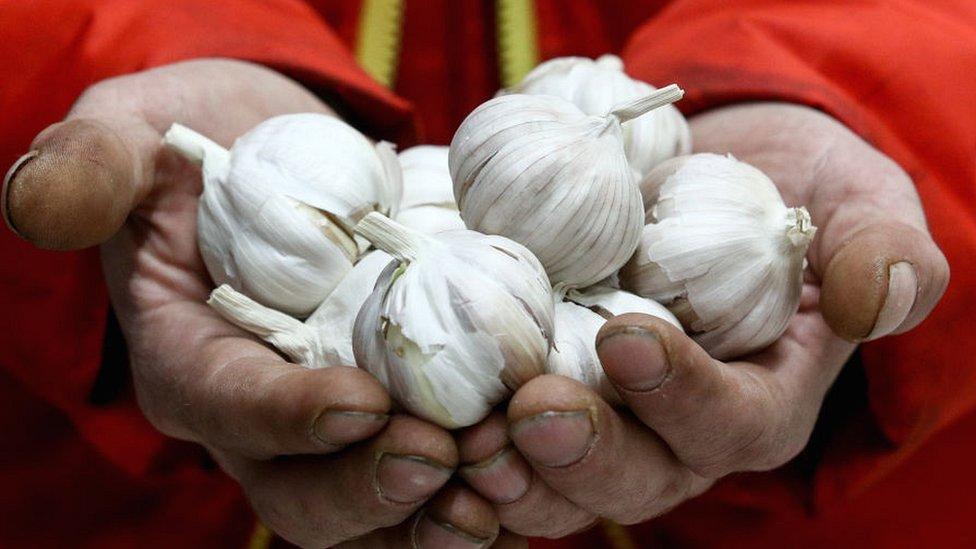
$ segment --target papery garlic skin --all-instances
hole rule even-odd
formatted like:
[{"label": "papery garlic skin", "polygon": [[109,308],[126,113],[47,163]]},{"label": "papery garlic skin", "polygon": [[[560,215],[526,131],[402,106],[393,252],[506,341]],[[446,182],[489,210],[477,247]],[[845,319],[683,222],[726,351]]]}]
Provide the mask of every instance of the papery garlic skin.
[{"label": "papery garlic skin", "polygon": [[484,235],[468,230],[449,231],[430,236],[413,231],[377,214],[367,215],[356,230],[378,247],[397,257],[399,262],[386,268],[356,319],[353,345],[357,364],[377,376],[396,401],[413,414],[449,429],[471,425],[486,417],[492,408],[527,380],[544,372],[553,330],[553,299],[549,282],[540,263],[526,248],[503,237]]},{"label": "papery garlic skin", "polygon": [[627,261],[639,241],[644,212],[635,174],[624,155],[620,123],[681,97],[680,89],[671,85],[660,92],[604,116],[588,116],[571,103],[555,97],[514,94],[497,97],[479,106],[465,119],[452,140],[449,159],[455,194],[465,225],[471,230],[504,236],[523,244],[539,258],[553,283],[573,287],[586,287],[610,275]]},{"label": "papery garlic skin", "polygon": [[759,170],[728,155],[696,154],[661,168],[672,171],[660,185],[644,186],[659,193],[651,215],[652,222],[644,228],[641,243],[630,262],[620,272],[621,287],[667,305],[691,334],[713,357],[723,360],[744,355],[765,348],[784,332],[799,303],[806,252],[816,230],[805,207],[787,208],[771,180]]},{"label": "papery garlic skin", "polygon": [[566,301],[555,304],[555,330],[554,347],[549,356],[546,372],[571,378],[583,383],[596,392],[607,402],[617,405],[622,404],[621,398],[604,372],[595,347],[597,334],[605,322],[615,316],[628,313],[642,313],[660,318],[681,329],[681,325],[672,313],[656,302],[614,288],[595,286],[581,292],[570,292]]},{"label": "papery garlic skin", "polygon": [[361,307],[372,292],[376,282],[383,269],[393,262],[393,258],[384,252],[375,250],[364,255],[348,274],[309,318],[303,322],[281,312],[261,305],[228,285],[221,285],[212,292],[207,303],[228,321],[268,342],[288,357],[293,362],[311,369],[332,366],[356,366],[352,345],[352,335],[356,317]]},{"label": "papery garlic skin", "polygon": [[228,284],[267,307],[295,316],[306,317],[328,296],[349,271],[361,250],[351,234],[351,228],[368,210],[391,211],[399,200],[401,189],[399,170],[394,152],[388,144],[373,145],[354,129],[335,118],[316,114],[297,114],[271,118],[240,137],[230,152],[188,128],[174,124],[163,141],[189,159],[202,164],[204,187],[198,206],[197,241],[206,267],[216,285]]},{"label": "papery garlic skin", "polygon": [[[647,83],[634,79],[625,73],[622,61],[616,55],[604,55],[595,60],[583,57],[561,57],[544,62],[528,73],[519,84],[501,92],[556,96],[572,102],[584,112],[591,115],[600,115],[610,111],[613,107],[627,101],[646,95],[657,89]],[[683,115],[673,105],[666,105],[647,115],[623,124],[623,132],[626,154],[631,166],[642,175],[664,160],[676,156],[690,154],[692,145],[690,128]]]},{"label": "papery garlic skin", "polygon": [[464,229],[465,225],[460,216],[453,194],[453,185],[448,167],[448,146],[420,145],[405,150],[398,155],[403,175],[403,194],[398,211],[393,219],[403,225],[428,234],[432,234],[447,230]]}]

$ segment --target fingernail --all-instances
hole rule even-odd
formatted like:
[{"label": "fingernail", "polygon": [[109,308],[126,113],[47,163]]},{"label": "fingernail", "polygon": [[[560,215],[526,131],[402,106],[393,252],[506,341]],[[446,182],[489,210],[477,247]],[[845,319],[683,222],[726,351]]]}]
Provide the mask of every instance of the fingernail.
[{"label": "fingernail", "polygon": [[421,512],[415,522],[412,537],[412,543],[414,547],[424,549],[430,548],[445,549],[466,549],[487,547],[492,538],[481,537],[463,530],[447,522],[435,519],[425,512]]},{"label": "fingernail", "polygon": [[4,221],[9,228],[16,234],[20,236],[10,217],[8,196],[11,190],[11,183],[14,179],[19,171],[31,160],[38,156],[39,151],[34,150],[20,157],[11,167],[8,171],[3,182],[2,193],[0,193],[0,210]]},{"label": "fingernail", "polygon": [[320,441],[328,445],[343,445],[365,439],[382,429],[388,421],[389,415],[368,412],[335,410],[325,410],[315,421],[313,427],[313,433]]},{"label": "fingernail", "polygon": [[551,411],[541,413],[521,420],[511,427],[511,437],[521,452],[532,461],[548,467],[563,467],[577,462],[585,456],[594,440],[594,430],[593,421],[588,411],[559,412]]},{"label": "fingernail", "polygon": [[596,342],[597,353],[609,378],[618,386],[631,391],[648,391],[658,388],[667,377],[669,366],[667,354],[656,333],[636,326],[627,326],[621,330],[612,332]]},{"label": "fingernail", "polygon": [[490,457],[480,462],[463,466],[458,470],[463,479],[484,497],[496,504],[506,504],[518,500],[527,492],[531,479],[531,468],[512,447],[507,447]]},{"label": "fingernail", "polygon": [[873,329],[866,339],[871,340],[885,336],[896,330],[908,316],[915,302],[918,284],[917,275],[914,266],[905,261],[900,261],[889,266],[888,275],[888,287],[885,299],[880,309]]},{"label": "fingernail", "polygon": [[378,460],[375,472],[375,480],[376,486],[382,496],[392,501],[400,503],[413,503],[423,500],[435,493],[451,476],[452,470],[429,459],[421,456],[383,453]]}]

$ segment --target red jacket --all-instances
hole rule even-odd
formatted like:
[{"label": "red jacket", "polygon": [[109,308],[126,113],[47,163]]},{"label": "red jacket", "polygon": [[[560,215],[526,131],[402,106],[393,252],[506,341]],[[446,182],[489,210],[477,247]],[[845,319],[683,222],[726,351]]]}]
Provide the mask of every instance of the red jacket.
[{"label": "red jacket", "polygon": [[[629,541],[597,528],[573,541],[538,542],[539,547],[588,547],[599,541],[645,545],[784,547],[929,545],[943,547],[975,546],[976,464],[976,306],[976,82],[976,5],[970,0],[833,0],[644,1],[634,2],[535,0],[540,57],[621,52],[629,72],[653,83],[679,82],[689,93],[680,106],[688,114],[729,102],[766,98],[809,104],[831,113],[907,169],[917,184],[934,236],[952,265],[953,281],[934,314],[914,332],[862,346],[863,363],[850,365],[829,398],[810,446],[796,461],[772,473],[736,475],[664,517],[628,530]],[[135,405],[117,333],[113,328],[96,252],[52,253],[38,250],[0,230],[0,486],[0,546],[245,546],[255,523],[238,488],[193,445],[169,440],[152,430]],[[493,1],[406,0],[402,45],[393,93],[358,69],[349,51],[359,27],[359,2],[276,0],[37,0],[0,3],[0,162],[10,165],[43,127],[62,118],[84,87],[107,77],[192,57],[225,55],[271,65],[320,92],[364,130],[408,145],[422,141],[446,143],[462,117],[499,88]]]}]

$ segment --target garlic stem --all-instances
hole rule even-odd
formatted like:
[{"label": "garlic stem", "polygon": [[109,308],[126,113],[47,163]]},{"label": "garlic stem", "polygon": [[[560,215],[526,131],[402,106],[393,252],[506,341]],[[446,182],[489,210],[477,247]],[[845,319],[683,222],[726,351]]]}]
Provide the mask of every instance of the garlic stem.
[{"label": "garlic stem", "polygon": [[430,240],[426,235],[397,223],[385,216],[376,212],[370,212],[355,227],[356,233],[367,239],[375,246],[402,261],[412,261],[416,259],[422,249]]},{"label": "garlic stem", "polygon": [[638,117],[660,107],[670,104],[679,100],[683,97],[684,91],[676,84],[671,84],[663,88],[659,89],[648,95],[622,105],[611,110],[610,115],[614,116],[622,123]]},{"label": "garlic stem", "polygon": [[206,303],[228,321],[272,344],[295,362],[310,367],[321,367],[323,364],[316,364],[316,333],[302,322],[288,315],[260,304],[225,283],[212,292]]},{"label": "garlic stem", "polygon": [[818,228],[812,224],[812,218],[806,208],[802,207],[789,208],[787,212],[787,225],[786,234],[793,246],[799,248],[805,248],[812,240]]},{"label": "garlic stem", "polygon": [[226,161],[229,156],[229,151],[207,137],[180,124],[174,122],[163,136],[163,143],[174,149],[187,159],[198,165],[202,164],[205,158],[220,161]]}]

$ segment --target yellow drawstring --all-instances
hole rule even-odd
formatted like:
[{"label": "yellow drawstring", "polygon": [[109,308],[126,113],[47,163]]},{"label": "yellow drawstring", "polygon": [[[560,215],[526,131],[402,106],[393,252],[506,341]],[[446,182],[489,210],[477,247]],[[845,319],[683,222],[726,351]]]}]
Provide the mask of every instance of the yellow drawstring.
[{"label": "yellow drawstring", "polygon": [[501,82],[504,87],[510,87],[520,82],[523,77],[537,65],[539,61],[534,0],[496,0],[497,44]]},{"label": "yellow drawstring", "polygon": [[368,74],[388,88],[392,88],[395,83],[401,36],[401,23],[403,12],[403,4],[401,0],[363,0],[360,17],[355,50],[356,59]]}]

